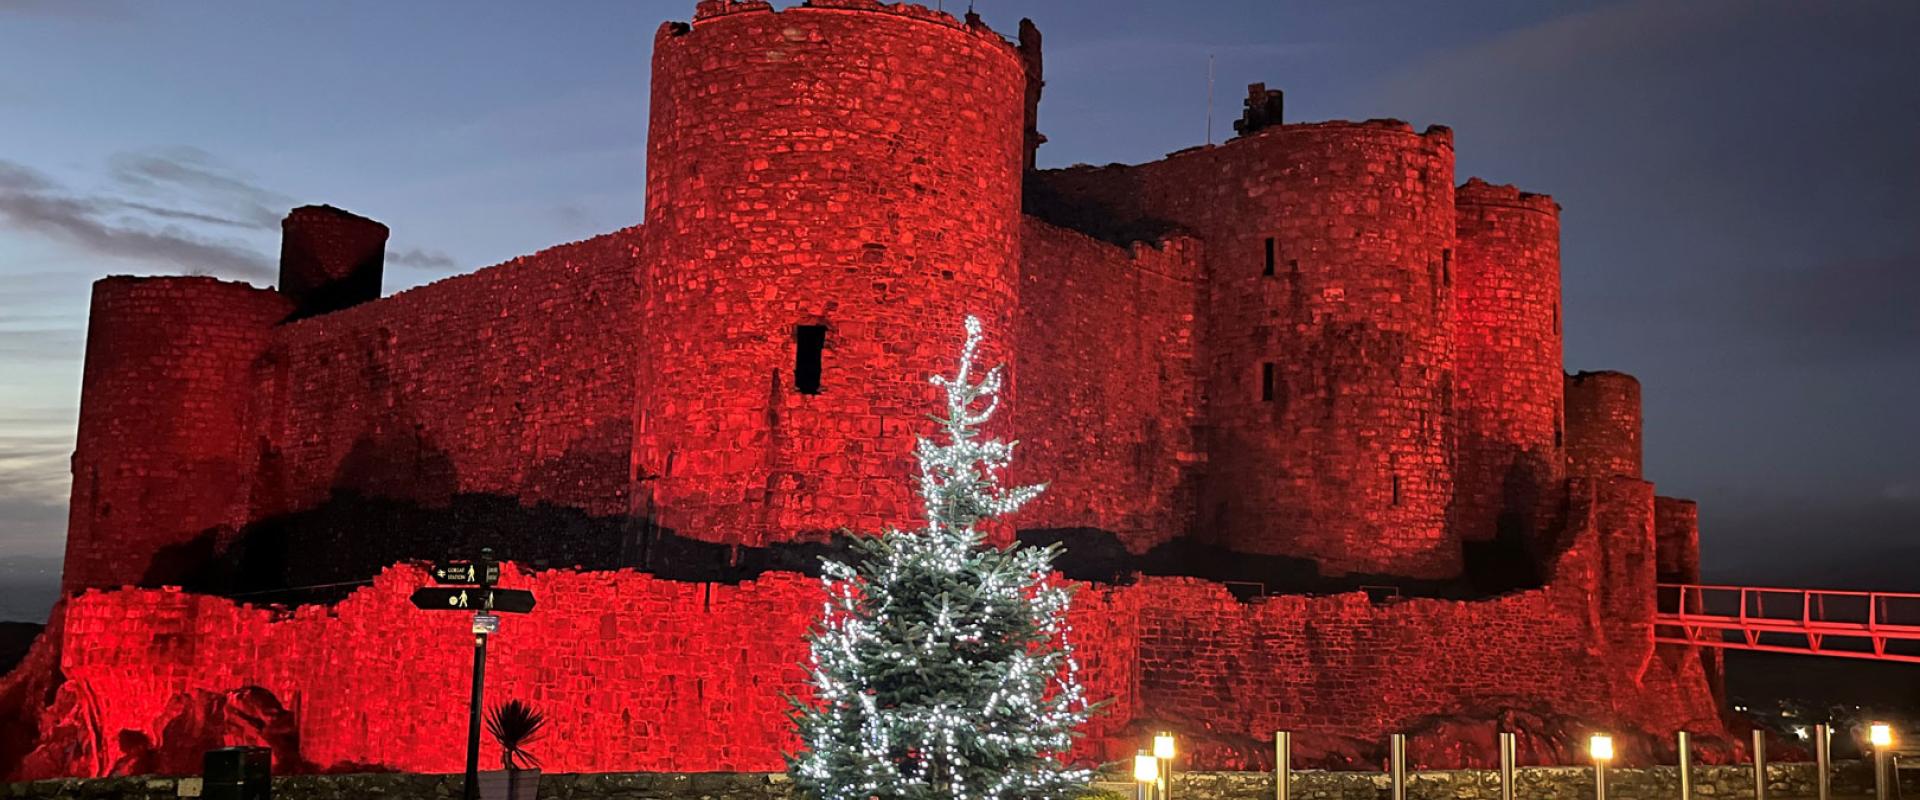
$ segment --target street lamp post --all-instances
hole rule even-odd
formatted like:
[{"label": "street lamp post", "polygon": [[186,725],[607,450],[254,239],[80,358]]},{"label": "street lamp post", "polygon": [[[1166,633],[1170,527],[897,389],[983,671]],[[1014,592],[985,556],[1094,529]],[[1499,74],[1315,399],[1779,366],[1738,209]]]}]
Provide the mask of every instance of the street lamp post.
[{"label": "street lamp post", "polygon": [[1276,731],[1275,736],[1275,800],[1290,800],[1291,758],[1291,734],[1287,731]]},{"label": "street lamp post", "polygon": [[1869,740],[1874,749],[1875,784],[1876,800],[1889,800],[1888,771],[1888,756],[1893,743],[1892,727],[1885,723],[1873,723],[1870,727]]},{"label": "street lamp post", "polygon": [[1595,766],[1596,800],[1606,800],[1606,765],[1614,756],[1613,742],[1610,736],[1603,734],[1594,734],[1590,739],[1589,750]]},{"label": "street lamp post", "polygon": [[1689,731],[1679,731],[1676,735],[1677,745],[1678,775],[1680,800],[1692,800],[1692,757]]},{"label": "street lamp post", "polygon": [[1406,734],[1395,733],[1390,735],[1389,760],[1389,776],[1391,800],[1406,800]]},{"label": "street lamp post", "polygon": [[1154,789],[1159,779],[1159,761],[1149,751],[1143,750],[1135,756],[1133,768],[1133,776],[1137,786],[1137,800],[1154,800]]},{"label": "street lamp post", "polygon": [[1831,790],[1831,730],[1829,725],[1823,723],[1814,726],[1814,732],[1816,763],[1816,788],[1817,800],[1830,800]]},{"label": "street lamp post", "polygon": [[1161,796],[1162,800],[1171,800],[1172,796],[1171,788],[1173,772],[1173,760],[1175,756],[1175,738],[1171,732],[1161,732],[1155,736],[1153,746],[1153,754],[1161,769],[1160,780]]},{"label": "street lamp post", "polygon": [[1515,787],[1517,752],[1517,735],[1512,732],[1501,732],[1498,736],[1500,766],[1501,800],[1515,800]]}]

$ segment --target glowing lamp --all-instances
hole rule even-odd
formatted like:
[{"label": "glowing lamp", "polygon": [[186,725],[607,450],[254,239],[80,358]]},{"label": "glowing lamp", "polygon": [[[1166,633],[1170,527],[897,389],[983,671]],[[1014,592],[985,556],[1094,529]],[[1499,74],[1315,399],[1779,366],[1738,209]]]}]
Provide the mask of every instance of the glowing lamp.
[{"label": "glowing lamp", "polygon": [[1156,759],[1169,760],[1175,757],[1175,740],[1172,732],[1163,732],[1156,735],[1153,744],[1153,754]]},{"label": "glowing lamp", "polygon": [[1157,783],[1159,777],[1159,763],[1156,757],[1146,751],[1142,751],[1134,758],[1133,776],[1136,781],[1143,784]]},{"label": "glowing lamp", "polygon": [[1613,741],[1610,736],[1603,734],[1595,734],[1590,739],[1589,748],[1591,757],[1597,762],[1604,762],[1610,760],[1614,757]]},{"label": "glowing lamp", "polygon": [[1870,735],[1869,739],[1872,745],[1878,748],[1891,747],[1893,740],[1891,726],[1885,723],[1873,723],[1870,728]]}]

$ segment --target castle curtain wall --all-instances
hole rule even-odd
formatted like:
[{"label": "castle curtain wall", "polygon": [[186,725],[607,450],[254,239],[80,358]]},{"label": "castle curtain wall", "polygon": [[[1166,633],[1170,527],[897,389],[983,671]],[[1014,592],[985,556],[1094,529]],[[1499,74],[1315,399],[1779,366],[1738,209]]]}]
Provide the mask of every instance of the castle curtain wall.
[{"label": "castle curtain wall", "polygon": [[1206,464],[1200,430],[1204,382],[1200,302],[1203,276],[1200,243],[1189,236],[1119,247],[1027,217],[1022,228],[1022,304],[1031,311],[1020,316],[1015,364],[1027,413],[1019,419],[1015,477],[1023,482],[1047,482],[1048,490],[1019,514],[1022,529],[1079,529],[1112,533],[1130,552],[1139,553],[1186,534],[1192,528],[1198,483]]},{"label": "castle curtain wall", "polygon": [[[1185,578],[1149,578],[1125,587],[1083,586],[1071,614],[1073,636],[1090,696],[1115,701],[1089,728],[1081,756],[1117,760],[1138,747],[1129,725],[1169,719],[1210,720],[1209,741],[1248,744],[1277,730],[1377,740],[1436,716],[1501,708],[1578,715],[1661,736],[1689,723],[1697,733],[1719,728],[1698,660],[1653,658],[1637,604],[1651,597],[1654,534],[1651,489],[1641,481],[1576,482],[1571,544],[1554,566],[1553,585],[1476,603],[1423,599],[1375,603],[1358,593],[1319,597],[1285,596],[1244,604],[1216,584]],[[259,685],[296,713],[302,757],[316,769],[373,768],[426,772],[458,771],[464,752],[466,670],[472,651],[464,616],[418,612],[406,597],[428,578],[416,568],[395,567],[339,605],[280,612],[204,596],[153,590],[90,592],[70,602],[56,709],[90,708],[99,731],[140,731],[157,741],[195,694]],[[785,572],[736,585],[673,582],[633,572],[509,572],[505,584],[531,589],[541,600],[533,615],[509,617],[490,647],[488,701],[522,698],[547,711],[551,727],[541,758],[553,771],[689,771],[778,770],[792,740],[783,693],[803,691],[804,632],[823,599],[816,581]],[[1259,746],[1201,754],[1212,766],[1256,765]],[[48,750],[26,760],[27,776],[56,774],[59,754]],[[1425,763],[1444,767],[1468,755],[1436,753]]]},{"label": "castle curtain wall", "polygon": [[[641,229],[636,227],[552,249],[337,312],[278,327],[264,355],[254,366],[254,445],[260,466],[251,483],[254,521],[311,512],[342,496],[388,500],[407,505],[444,509],[460,495],[479,495],[511,503],[567,508],[592,516],[617,517],[628,512],[635,322],[634,256]],[[283,542],[298,563],[301,552],[319,560],[381,548],[383,536],[342,523],[308,526],[297,536],[332,535],[338,540]],[[394,547],[387,560],[443,555]],[[565,530],[526,530],[528,538],[568,536]],[[548,541],[539,550],[562,557],[570,548]],[[460,531],[437,531],[444,542],[458,542]]]}]

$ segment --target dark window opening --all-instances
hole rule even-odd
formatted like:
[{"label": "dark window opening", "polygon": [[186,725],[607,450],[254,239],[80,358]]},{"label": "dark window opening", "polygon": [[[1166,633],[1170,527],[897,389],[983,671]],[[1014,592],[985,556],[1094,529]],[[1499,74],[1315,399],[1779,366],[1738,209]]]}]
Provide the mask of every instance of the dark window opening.
[{"label": "dark window opening", "polygon": [[1552,311],[1553,333],[1557,335],[1562,333],[1561,329],[1560,310],[1556,305]]},{"label": "dark window opening", "polygon": [[1392,476],[1391,481],[1391,489],[1392,495],[1391,504],[1398,507],[1401,503],[1401,478],[1397,474]]},{"label": "dark window opening", "polygon": [[1274,276],[1277,261],[1276,240],[1271,237],[1265,239],[1265,254],[1263,276]]},{"label": "dark window opening", "polygon": [[1451,249],[1444,249],[1442,253],[1442,266],[1443,286],[1452,287],[1451,263],[1453,255]]},{"label": "dark window opening", "polygon": [[1269,403],[1275,399],[1275,365],[1271,363],[1264,363],[1262,369],[1261,400]]},{"label": "dark window opening", "polygon": [[827,327],[823,325],[800,325],[795,328],[796,357],[794,371],[795,388],[802,394],[815,395],[821,392],[822,360]]}]

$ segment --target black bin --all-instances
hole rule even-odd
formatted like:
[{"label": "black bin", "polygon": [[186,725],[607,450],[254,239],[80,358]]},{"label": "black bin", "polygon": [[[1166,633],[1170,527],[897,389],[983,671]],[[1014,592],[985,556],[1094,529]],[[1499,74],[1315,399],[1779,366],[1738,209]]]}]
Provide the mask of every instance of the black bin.
[{"label": "black bin", "polygon": [[203,761],[203,786],[202,797],[206,800],[271,800],[271,751],[265,747],[241,746],[206,751]]}]

